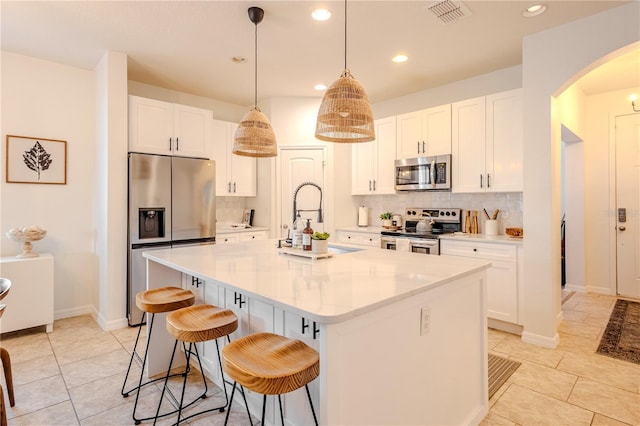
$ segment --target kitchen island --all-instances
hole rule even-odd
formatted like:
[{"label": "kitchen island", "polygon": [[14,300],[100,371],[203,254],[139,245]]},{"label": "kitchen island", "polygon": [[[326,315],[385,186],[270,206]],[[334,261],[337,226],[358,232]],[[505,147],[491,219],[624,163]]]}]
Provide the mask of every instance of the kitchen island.
[{"label": "kitchen island", "polygon": [[[200,301],[230,308],[238,315],[240,326],[234,337],[260,331],[268,331],[303,340],[320,353],[320,377],[312,383],[312,395],[320,423],[329,425],[478,424],[488,412],[487,367],[486,270],[490,263],[482,260],[422,255],[377,249],[334,249],[333,257],[315,260],[280,253],[273,239],[232,245],[211,245],[152,251],[144,254],[147,259],[147,286],[153,288],[169,285],[199,283],[194,288]],[[150,349],[149,374],[162,373],[168,363],[172,341],[162,325],[155,327]],[[303,388],[282,398],[287,424],[311,424],[312,420]],[[221,386],[214,344],[206,344],[201,349],[208,374]],[[252,411],[258,414],[262,397],[249,394],[248,398]],[[272,423],[277,407],[270,398],[267,423]],[[155,321],[165,321],[162,315]]]}]

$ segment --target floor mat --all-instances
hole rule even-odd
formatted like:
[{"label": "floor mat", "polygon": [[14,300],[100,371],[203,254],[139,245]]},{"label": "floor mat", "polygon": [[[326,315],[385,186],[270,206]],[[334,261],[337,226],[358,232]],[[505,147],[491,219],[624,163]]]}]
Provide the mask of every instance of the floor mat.
[{"label": "floor mat", "polygon": [[507,380],[517,369],[522,363],[491,354],[488,354],[488,369],[489,375],[488,379],[489,389],[489,400],[494,394]]},{"label": "floor mat", "polygon": [[604,333],[596,352],[602,355],[638,364],[640,364],[640,303],[621,299],[617,300]]}]

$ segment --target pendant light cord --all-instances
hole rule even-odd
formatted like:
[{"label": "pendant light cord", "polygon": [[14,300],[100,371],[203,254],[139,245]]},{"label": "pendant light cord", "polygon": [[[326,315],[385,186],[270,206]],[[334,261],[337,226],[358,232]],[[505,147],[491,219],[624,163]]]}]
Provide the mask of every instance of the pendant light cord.
[{"label": "pendant light cord", "polygon": [[344,48],[344,69],[347,70],[347,0],[345,0],[344,7],[344,13],[345,17],[344,22],[344,43],[345,41]]},{"label": "pendant light cord", "polygon": [[254,45],[254,106],[257,107],[257,92],[258,88],[257,77],[258,68],[257,41],[258,40],[257,33],[257,22],[253,25],[255,26]]}]

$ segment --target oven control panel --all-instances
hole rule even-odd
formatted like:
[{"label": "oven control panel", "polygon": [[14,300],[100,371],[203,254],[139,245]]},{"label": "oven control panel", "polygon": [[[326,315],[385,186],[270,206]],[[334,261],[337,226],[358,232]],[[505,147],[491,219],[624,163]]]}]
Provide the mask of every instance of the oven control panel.
[{"label": "oven control panel", "polygon": [[461,222],[461,209],[455,208],[442,208],[438,209],[420,208],[407,208],[405,212],[405,218],[408,220],[415,220],[427,218],[431,218],[439,222]]}]

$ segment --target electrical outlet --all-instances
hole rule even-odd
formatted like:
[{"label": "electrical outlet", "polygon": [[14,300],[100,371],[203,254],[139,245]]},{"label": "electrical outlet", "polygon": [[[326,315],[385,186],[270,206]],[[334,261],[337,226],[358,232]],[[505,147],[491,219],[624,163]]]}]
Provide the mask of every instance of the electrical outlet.
[{"label": "electrical outlet", "polygon": [[420,333],[421,335],[425,335],[429,333],[430,329],[431,313],[431,308],[429,307],[422,307],[421,310],[421,314]]}]

